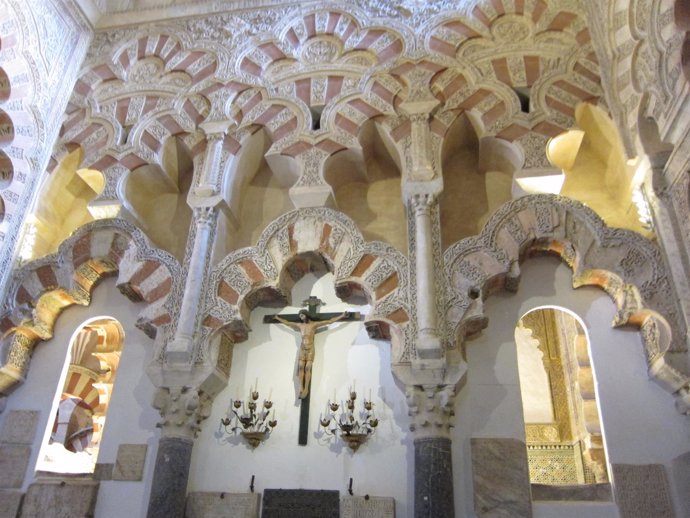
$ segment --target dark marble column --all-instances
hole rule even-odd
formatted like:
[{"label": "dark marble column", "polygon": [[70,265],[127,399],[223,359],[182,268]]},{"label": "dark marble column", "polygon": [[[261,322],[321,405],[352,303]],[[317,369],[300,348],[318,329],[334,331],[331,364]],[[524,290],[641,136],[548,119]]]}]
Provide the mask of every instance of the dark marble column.
[{"label": "dark marble column", "polygon": [[183,518],[184,514],[186,498],[186,492],[190,466],[193,441],[189,439],[174,437],[162,437],[159,442],[158,450],[154,472],[147,515],[147,518]]},{"label": "dark marble column", "polygon": [[435,437],[415,439],[414,443],[415,451],[415,518],[454,518],[454,498],[452,468],[451,442],[450,438]]}]

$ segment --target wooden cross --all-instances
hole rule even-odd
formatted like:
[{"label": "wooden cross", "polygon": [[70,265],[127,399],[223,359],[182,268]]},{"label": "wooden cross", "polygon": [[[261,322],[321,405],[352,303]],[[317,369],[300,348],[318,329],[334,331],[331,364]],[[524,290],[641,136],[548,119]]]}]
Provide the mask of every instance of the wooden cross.
[{"label": "wooden cross", "polygon": [[299,397],[302,401],[300,408],[300,420],[298,440],[298,445],[306,445],[308,428],[310,399],[310,389],[312,369],[315,352],[314,337],[319,328],[324,328],[330,324],[339,321],[356,321],[361,320],[361,315],[357,312],[327,313],[318,313],[318,308],[324,303],[317,297],[311,296],[302,303],[308,310],[301,310],[298,314],[280,315],[265,315],[264,323],[276,323],[286,325],[299,331],[301,335],[300,351],[298,361],[298,376],[300,388]]}]

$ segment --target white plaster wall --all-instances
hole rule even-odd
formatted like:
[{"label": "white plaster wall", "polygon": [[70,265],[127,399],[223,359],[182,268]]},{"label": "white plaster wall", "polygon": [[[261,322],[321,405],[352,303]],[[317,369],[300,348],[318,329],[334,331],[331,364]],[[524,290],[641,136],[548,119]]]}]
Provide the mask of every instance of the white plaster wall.
[{"label": "white plaster wall", "polygon": [[6,409],[0,416],[1,422],[11,409],[39,410],[39,416],[36,435],[32,447],[32,455],[22,491],[26,490],[35,479],[35,468],[41,443],[44,439],[47,428],[52,421],[51,409],[58,390],[62,385],[60,380],[72,334],[84,321],[97,316],[109,316],[118,320],[124,329],[125,339],[116,380],[106,420],[105,429],[99,452],[98,463],[115,463],[118,444],[149,444],[142,482],[102,481],[100,486],[96,510],[96,518],[112,518],[145,516],[157,445],[158,432],[155,427],[159,415],[151,405],[154,388],[145,373],[145,368],[150,361],[154,342],[134,326],[141,306],[130,302],[116,290],[114,279],[106,279],[95,289],[91,304],[87,307],[70,307],[58,319],[52,339],[37,346],[34,352],[26,382],[9,397]]},{"label": "white plaster wall", "polygon": [[[603,291],[592,287],[573,290],[571,286],[571,271],[556,258],[536,258],[523,263],[520,287],[516,294],[504,293],[492,296],[484,302],[490,325],[480,336],[466,344],[468,372],[465,386],[460,391],[456,404],[456,426],[453,438],[456,510],[457,518],[474,517],[471,482],[470,437],[484,437],[525,439],[514,336],[514,327],[519,317],[531,309],[543,305],[557,305],[569,309],[581,317],[588,331],[603,430],[609,463],[664,464],[670,479],[672,459],[690,449],[690,421],[676,412],[672,397],[648,378],[640,334],[634,329],[612,329],[615,306]],[[569,516],[617,517],[618,513],[613,504],[581,504],[579,512],[573,505],[537,503],[534,515],[540,518],[558,518]],[[671,483],[674,498],[678,507],[678,493]]]},{"label": "white plaster wall", "polygon": [[[347,492],[349,477],[353,478],[353,493],[361,495],[391,496],[396,499],[397,516],[412,516],[412,470],[413,453],[404,392],[394,383],[390,368],[390,347],[388,343],[369,339],[362,323],[337,323],[316,334],[316,355],[312,377],[310,426],[307,446],[298,446],[299,407],[295,382],[298,334],[284,326],[262,324],[263,315],[277,313],[276,309],[257,308],[252,312],[250,340],[235,346],[229,386],[215,398],[212,415],[205,422],[194,447],[188,491],[244,492],[249,490],[251,476],[255,475],[255,491],[260,492],[267,488],[338,489],[343,497]],[[330,442],[317,430],[319,416],[336,389],[338,400],[346,398],[348,388],[354,382],[359,398],[371,394],[380,424],[375,434],[354,454],[340,442]],[[226,415],[231,398],[244,400],[257,378],[261,401],[271,392],[278,424],[271,437],[253,451],[239,438],[223,434],[220,419]],[[367,310],[345,304],[334,295],[332,274],[316,279],[311,274],[304,277],[293,289],[293,303],[298,304],[312,293],[327,303],[320,311]],[[293,313],[300,309],[293,306],[280,311]]]}]

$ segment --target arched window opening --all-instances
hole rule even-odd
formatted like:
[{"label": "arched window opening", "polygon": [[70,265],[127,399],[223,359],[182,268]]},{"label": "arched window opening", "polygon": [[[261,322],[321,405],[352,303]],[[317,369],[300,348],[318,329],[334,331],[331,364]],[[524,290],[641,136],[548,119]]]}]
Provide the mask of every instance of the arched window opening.
[{"label": "arched window opening", "polygon": [[529,311],[519,320],[515,330],[521,391],[525,421],[530,479],[531,483],[555,486],[572,486],[608,482],[607,465],[595,391],[595,386],[586,332],[583,325],[575,315],[560,308],[544,307]]},{"label": "arched window opening", "polygon": [[73,335],[64,367],[61,388],[56,395],[49,423],[36,467],[37,471],[60,473],[93,473],[106,420],[107,411],[119,363],[125,333],[118,321],[107,317],[100,317],[84,323]]}]

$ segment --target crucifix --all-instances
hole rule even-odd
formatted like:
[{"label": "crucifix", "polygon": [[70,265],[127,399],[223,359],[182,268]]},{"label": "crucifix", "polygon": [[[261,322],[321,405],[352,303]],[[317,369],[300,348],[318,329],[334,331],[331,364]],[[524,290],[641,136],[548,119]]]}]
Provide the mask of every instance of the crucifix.
[{"label": "crucifix", "polygon": [[298,445],[306,445],[308,428],[310,399],[310,389],[312,369],[315,352],[315,335],[318,330],[338,321],[357,321],[362,318],[359,312],[325,313],[318,313],[318,307],[324,304],[317,296],[311,296],[302,303],[308,308],[296,314],[274,315],[265,315],[264,323],[275,323],[282,324],[299,331],[301,335],[301,341],[298,362],[299,397],[302,401],[300,405],[300,419],[298,441]]}]

